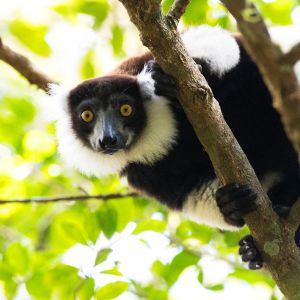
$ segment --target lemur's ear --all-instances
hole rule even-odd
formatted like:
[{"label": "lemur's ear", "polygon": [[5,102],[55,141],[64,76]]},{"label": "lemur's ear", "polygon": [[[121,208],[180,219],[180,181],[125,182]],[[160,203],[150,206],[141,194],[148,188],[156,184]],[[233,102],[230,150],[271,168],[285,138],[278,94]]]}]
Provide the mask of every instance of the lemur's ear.
[{"label": "lemur's ear", "polygon": [[48,95],[44,101],[43,106],[42,104],[45,118],[49,121],[57,121],[60,117],[61,115],[66,113],[68,110],[67,101],[70,90],[70,89],[65,86],[57,84],[51,84],[53,83],[49,84],[48,85]]}]

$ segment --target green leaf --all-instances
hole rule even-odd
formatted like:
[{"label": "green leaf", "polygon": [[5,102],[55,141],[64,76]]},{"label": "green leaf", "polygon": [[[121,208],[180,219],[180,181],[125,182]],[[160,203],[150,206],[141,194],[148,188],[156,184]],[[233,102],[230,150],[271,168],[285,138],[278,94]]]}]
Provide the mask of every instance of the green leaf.
[{"label": "green leaf", "polygon": [[28,270],[29,266],[29,257],[28,250],[22,245],[18,242],[13,242],[7,249],[5,253],[5,260],[10,266],[12,270],[16,273],[24,275]]},{"label": "green leaf", "polygon": [[15,296],[16,295],[18,287],[17,283],[16,283],[13,281],[5,281],[4,283],[4,287],[5,295],[6,295],[8,299],[15,299],[14,295]]},{"label": "green leaf", "polygon": [[47,57],[51,54],[51,50],[48,44],[45,39],[45,35],[48,33],[48,28],[44,25],[34,25],[19,19],[17,19],[10,23],[10,29],[13,34],[27,47],[36,54]]},{"label": "green leaf", "polygon": [[158,278],[163,277],[164,273],[166,269],[166,266],[159,260],[155,260],[157,261],[154,261],[152,265],[151,270]]},{"label": "green leaf", "polygon": [[95,261],[95,265],[97,265],[103,262],[107,259],[108,255],[113,251],[109,248],[103,248],[105,249],[101,249],[97,254],[96,260]]},{"label": "green leaf", "polygon": [[200,0],[202,1],[196,0],[191,0],[191,1],[187,8],[185,13],[182,18],[183,22],[187,25],[196,25],[203,24],[205,21],[206,14],[208,7],[208,1],[206,0]]},{"label": "green leaf", "polygon": [[[22,153],[22,138],[26,131],[28,125],[34,118],[36,110],[32,103],[29,99],[20,97],[13,97],[9,95],[5,95],[5,96],[1,98],[0,105],[0,135],[2,143],[7,143],[14,147],[18,153]],[[8,131],[11,134],[7,134]],[[22,116],[22,118],[19,117]]]},{"label": "green leaf", "polygon": [[202,284],[203,284],[203,281],[204,275],[202,270],[200,270],[197,277],[199,283]]},{"label": "green leaf", "polygon": [[117,228],[117,224],[118,216],[117,212],[113,205],[109,204],[110,203],[105,203],[105,204],[101,206],[97,212],[97,218],[103,232],[107,238],[110,238],[115,232]]},{"label": "green leaf", "polygon": [[123,274],[116,268],[111,269],[102,271],[100,272],[103,274],[108,274],[118,276],[123,276]]},{"label": "green leaf", "polygon": [[233,232],[228,231],[224,232],[224,240],[227,246],[230,247],[237,247],[240,239],[240,235],[238,233],[234,232]]},{"label": "green leaf", "polygon": [[90,50],[86,55],[81,63],[80,70],[81,77],[82,79],[86,79],[91,78],[96,76],[96,72],[93,61],[94,57],[94,50]]},{"label": "green leaf", "polygon": [[111,43],[114,55],[119,56],[124,54],[123,52],[124,34],[123,29],[118,25],[113,24],[111,31],[112,33]]},{"label": "green leaf", "polygon": [[147,296],[147,300],[168,300],[168,290],[164,290],[152,289],[150,292],[148,298]]},{"label": "green leaf", "polygon": [[61,228],[64,233],[66,238],[76,243],[88,244],[88,242],[86,238],[86,235],[82,227],[78,223],[74,221],[74,222],[70,220],[66,220],[66,221],[61,222]]},{"label": "green leaf", "polygon": [[181,240],[192,238],[198,239],[200,241],[204,244],[208,243],[215,238],[216,234],[217,234],[216,230],[205,225],[203,225],[190,221],[184,221],[179,224],[179,225],[176,230],[176,234]]},{"label": "green leaf", "polygon": [[26,289],[32,296],[42,300],[51,299],[63,299],[68,300],[74,299],[74,291],[79,287],[82,280],[78,275],[78,269],[67,265],[59,264],[51,269],[47,269],[42,271],[36,271],[26,282]]},{"label": "green leaf", "polygon": [[86,0],[88,1],[83,1],[82,5],[79,8],[79,12],[93,16],[95,19],[95,28],[99,28],[102,24],[106,18],[109,12],[110,7],[107,1],[105,0]]},{"label": "green leaf", "polygon": [[291,12],[293,8],[295,3],[292,1],[287,1],[289,0],[283,1],[276,0],[274,1],[266,1],[268,2],[261,1],[260,3],[260,7],[262,14],[265,18],[269,18],[273,23],[273,24],[280,25],[289,25],[292,23],[291,16]]},{"label": "green leaf", "polygon": [[96,291],[96,299],[99,300],[107,300],[116,298],[128,289],[128,283],[124,282],[112,282],[114,283],[110,283],[105,286],[102,287]]},{"label": "green leaf", "polygon": [[70,206],[68,210],[65,210],[59,214],[52,220],[49,234],[51,245],[61,250],[69,248],[75,244],[80,243],[89,245],[91,241],[94,244],[99,236],[100,230],[98,218],[95,211],[90,210],[86,204],[87,203],[75,203]]},{"label": "green leaf", "polygon": [[117,215],[117,231],[121,231],[126,227],[128,223],[135,219],[137,216],[136,211],[137,213],[138,208],[136,207],[139,205],[136,205],[132,198],[126,198],[128,199],[124,199],[115,201],[115,205],[114,207],[116,211]]},{"label": "green leaf", "polygon": [[8,281],[12,279],[14,272],[14,271],[8,263],[1,263],[0,268],[0,280],[3,281]]},{"label": "green leaf", "polygon": [[50,296],[50,292],[46,284],[45,286],[44,275],[42,274],[37,272],[35,273],[34,273],[32,277],[26,281],[26,288],[28,292],[31,296],[40,297],[45,297]]},{"label": "green leaf", "polygon": [[94,294],[94,290],[95,284],[94,279],[90,278],[88,278],[83,281],[83,282],[80,286],[80,287],[77,293],[78,299],[79,300],[88,300],[92,298]]},{"label": "green leaf", "polygon": [[165,221],[157,220],[147,220],[143,221],[138,224],[133,232],[133,234],[137,234],[146,231],[164,232],[166,229],[166,223]]},{"label": "green leaf", "polygon": [[218,284],[214,285],[209,285],[204,287],[206,288],[213,291],[219,291],[224,290],[224,285],[222,284]]},{"label": "green leaf", "polygon": [[44,273],[45,279],[46,282],[50,283],[54,286],[66,286],[65,281],[67,278],[68,285],[70,289],[76,288],[81,281],[81,280],[78,275],[78,269],[74,267],[68,265],[62,264],[60,264],[46,273]]},{"label": "green leaf", "polygon": [[53,6],[53,10],[67,18],[72,21],[77,17],[79,13],[89,15],[94,18],[94,28],[96,29],[100,27],[107,17],[110,9],[110,6],[107,0],[70,0],[65,3],[60,4]]},{"label": "green leaf", "polygon": [[192,253],[185,250],[184,250],[178,254],[174,257],[172,261],[167,267],[164,277],[166,280],[169,286],[172,286],[177,280],[180,275],[184,269],[192,265],[194,265],[199,261],[200,257]]},{"label": "green leaf", "polygon": [[[15,120],[18,119],[18,120],[22,125],[26,123],[31,122],[34,118],[36,110],[36,109],[29,98],[12,97],[8,95],[2,98],[1,99],[1,116],[3,113],[3,117],[9,113],[13,113],[9,116]],[[4,114],[4,109],[7,109],[6,114]],[[19,117],[22,116],[22,118]]]},{"label": "green leaf", "polygon": [[164,0],[162,4],[162,9],[164,14],[167,14],[169,11],[174,1],[175,0]]},{"label": "green leaf", "polygon": [[263,282],[268,284],[272,287],[274,287],[274,282],[271,277],[267,274],[262,272],[254,272],[250,270],[242,268],[238,268],[238,267],[228,276],[231,277],[237,278],[240,280],[244,280],[251,284],[262,283],[264,283]]}]

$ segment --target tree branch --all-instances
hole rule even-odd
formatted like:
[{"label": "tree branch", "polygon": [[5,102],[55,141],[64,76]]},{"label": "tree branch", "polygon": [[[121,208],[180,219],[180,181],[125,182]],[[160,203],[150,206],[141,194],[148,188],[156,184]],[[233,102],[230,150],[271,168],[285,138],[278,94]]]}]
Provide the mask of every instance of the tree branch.
[{"label": "tree branch", "polygon": [[2,60],[11,66],[24,76],[31,84],[34,84],[48,93],[48,83],[54,83],[54,81],[47,76],[36,70],[31,63],[29,59],[22,55],[14,51],[7,46],[3,44],[4,43],[0,37],[0,59]]},{"label": "tree branch", "polygon": [[[181,40],[176,28],[176,24],[162,14],[160,8],[159,1],[143,0],[119,0],[125,7],[132,21],[138,28],[142,42],[148,47],[163,70],[174,77],[177,82],[179,93],[179,99],[193,128],[205,150],[208,153],[218,177],[223,184],[236,183],[251,184],[258,193],[260,206],[257,211],[246,216],[246,222],[256,240],[265,262],[273,277],[286,296],[292,299],[300,299],[300,286],[299,282],[300,266],[300,257],[299,252],[293,240],[286,235],[284,229],[277,215],[273,212],[270,203],[246,157],[224,120],[217,101],[213,98],[213,94],[204,78],[199,72],[194,62],[188,54]],[[267,31],[259,31],[265,40],[269,45]],[[277,49],[271,56],[275,56],[278,50]],[[295,75],[290,77],[296,82]],[[239,1],[231,1],[236,5]],[[255,19],[255,15],[249,15]]]},{"label": "tree branch", "polygon": [[169,17],[174,20],[175,23],[178,23],[181,17],[184,13],[186,9],[186,8],[190,2],[190,0],[175,0],[175,1],[172,6],[168,14],[168,18]]},{"label": "tree branch", "polygon": [[289,213],[288,217],[286,220],[287,223],[291,229],[292,232],[294,233],[298,228],[300,224],[300,197],[294,204],[291,209]]},{"label": "tree branch", "polygon": [[247,50],[256,63],[261,72],[270,92],[273,98],[273,105],[280,115],[286,132],[295,149],[298,154],[298,160],[300,161],[300,89],[293,67],[296,59],[299,59],[300,52],[299,45],[295,46],[288,54],[284,55],[279,47],[271,41],[266,25],[261,15],[254,5],[248,1],[244,0],[221,0],[237,21],[238,27],[242,34],[245,46]]},{"label": "tree branch", "polygon": [[54,202],[71,201],[80,201],[95,200],[100,200],[105,201],[113,199],[119,199],[131,197],[136,197],[139,195],[135,193],[120,194],[122,193],[114,193],[116,194],[112,194],[102,195],[104,194],[96,195],[87,195],[71,196],[67,196],[45,197],[38,197],[21,199],[1,200],[0,198],[0,205],[16,203],[23,204],[35,203],[42,204]]},{"label": "tree branch", "polygon": [[294,45],[291,50],[287,53],[283,55],[282,59],[282,63],[289,65],[295,65],[300,59],[300,43],[299,43],[295,45]]}]

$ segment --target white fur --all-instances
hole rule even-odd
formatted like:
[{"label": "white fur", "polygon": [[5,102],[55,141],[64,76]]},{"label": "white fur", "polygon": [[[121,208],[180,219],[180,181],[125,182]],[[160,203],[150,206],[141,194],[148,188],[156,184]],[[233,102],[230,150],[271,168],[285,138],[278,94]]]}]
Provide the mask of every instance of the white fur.
[{"label": "white fur", "polygon": [[66,99],[70,90],[71,89],[63,85],[54,84],[50,83],[49,85],[48,83],[48,94],[51,96],[50,99],[46,99],[43,103],[43,113],[47,121],[55,121],[59,119],[64,117],[64,116],[68,110],[67,106],[67,102],[61,99]]},{"label": "white fur", "polygon": [[[273,41],[279,45],[284,53],[288,52],[295,44],[300,42],[300,27],[298,26],[280,26],[276,27],[269,28],[269,32]],[[300,85],[300,61],[298,61],[294,67],[295,72],[299,83]]]},{"label": "white fur", "polygon": [[[225,230],[239,230],[239,228],[231,225],[226,222],[216,202],[215,196],[217,189],[221,186],[219,181],[217,179],[210,182],[202,187],[198,190],[195,190],[189,194],[184,204],[183,211],[185,213],[191,218],[200,223],[202,223]],[[261,181],[262,185],[266,192],[276,184],[280,178],[280,174],[274,172],[270,172],[263,177]]]},{"label": "white fur", "polygon": [[155,83],[152,77],[151,73],[152,72],[147,69],[147,66],[145,66],[142,71],[142,72],[137,75],[137,79],[140,89],[142,92],[145,98],[149,98],[150,99],[158,96],[155,95],[155,90],[154,83]]},{"label": "white fur", "polygon": [[239,230],[239,228],[235,226],[228,224],[225,220],[216,202],[215,196],[216,190],[220,187],[220,183],[216,180],[214,180],[199,189],[194,191],[190,193],[185,202],[183,208],[183,212],[187,214],[190,218],[200,223],[206,224],[210,226],[219,228],[225,230]]},{"label": "white fur", "polygon": [[238,45],[235,40],[228,31],[226,31],[219,27],[213,27],[206,25],[201,26],[192,28],[182,33],[182,39],[189,53],[192,57],[196,57],[200,58],[209,63],[212,72],[216,75],[221,76],[237,65],[239,61],[240,57],[240,53]]},{"label": "white fur", "polygon": [[67,106],[67,101],[68,93],[57,85],[50,90],[52,97],[49,101],[54,101],[56,104],[56,125],[58,144],[58,149],[65,162],[85,174],[99,176],[119,172],[131,161],[142,162],[150,164],[167,154],[175,141],[177,133],[175,118],[165,98],[161,97],[156,97],[145,102],[148,119],[148,123],[144,131],[138,141],[130,151],[120,151],[112,155],[106,155],[92,150],[84,145],[76,135],[72,128],[70,117]]}]

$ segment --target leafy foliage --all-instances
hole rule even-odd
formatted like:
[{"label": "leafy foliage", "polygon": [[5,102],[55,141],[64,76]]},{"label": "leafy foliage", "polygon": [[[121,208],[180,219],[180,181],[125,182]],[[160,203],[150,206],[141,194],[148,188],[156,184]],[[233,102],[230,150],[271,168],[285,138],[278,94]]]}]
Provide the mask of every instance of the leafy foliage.
[{"label": "leafy foliage", "polygon": [[[193,289],[220,295],[230,282],[238,280],[254,286],[264,285],[271,299],[281,299],[272,280],[266,273],[247,271],[237,257],[237,242],[248,231],[222,233],[217,230],[192,222],[156,203],[147,199],[137,197],[103,202],[96,200],[50,204],[12,204],[0,206],[0,299],[7,299],[102,299],[149,299],[155,300],[178,299],[173,291],[188,274],[196,280]],[[102,71],[111,69],[120,58],[142,50],[133,27],[117,1],[97,0],[76,0],[56,1],[52,6],[46,1],[37,6],[31,5],[35,0],[30,0],[26,5],[8,9],[5,1],[1,2],[0,7],[9,16],[3,20],[3,37],[14,44],[16,49],[29,55],[37,66],[57,80],[74,82],[99,75]],[[31,86],[20,76],[4,64],[0,62],[0,199],[7,199],[40,196],[126,192],[129,188],[114,175],[103,178],[87,178],[66,167],[57,154],[53,125],[45,122],[40,106],[47,100],[42,93]],[[219,25],[231,29],[235,27],[224,8],[218,1],[202,1],[192,0],[183,18],[183,26],[203,24]],[[265,1],[257,0],[256,4],[260,7],[270,24],[291,24],[291,11],[299,2],[292,0]],[[206,263],[207,259],[219,263],[227,270],[222,278],[211,280]],[[166,13],[174,1],[163,0],[163,9]],[[34,7],[31,15],[27,7]]]}]

